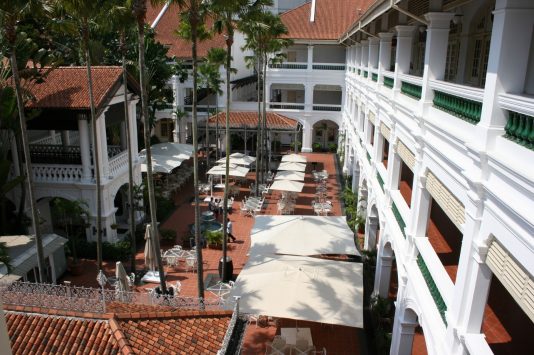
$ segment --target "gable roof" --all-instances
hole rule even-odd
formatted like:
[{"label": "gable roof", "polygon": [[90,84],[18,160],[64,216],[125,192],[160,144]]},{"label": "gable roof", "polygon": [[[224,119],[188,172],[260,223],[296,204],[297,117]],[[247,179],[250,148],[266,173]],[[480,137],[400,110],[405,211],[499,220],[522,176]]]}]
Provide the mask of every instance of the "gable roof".
[{"label": "gable roof", "polygon": [[164,310],[157,307],[141,312],[134,308],[129,312],[100,314],[94,313],[84,313],[22,306],[4,305],[7,326],[13,354],[40,353],[75,353],[118,354],[155,354],[159,353],[174,354],[186,352],[192,354],[216,354],[222,344],[232,313],[231,311],[202,311]]},{"label": "gable roof", "polygon": [[[78,66],[76,67],[58,67],[51,71],[42,83],[32,85],[31,92],[34,96],[32,100],[27,103],[27,108],[50,109],[90,110],[90,105],[89,94],[87,82],[87,71],[85,66]],[[93,66],[91,70],[92,77],[94,102],[97,112],[106,105],[118,89],[122,83],[122,71],[121,67],[115,66]],[[129,76],[128,84],[132,87],[137,87],[134,79]]]},{"label": "gable roof", "polygon": [[284,37],[295,39],[324,40],[337,40],[364,12],[375,0],[316,0],[314,22],[309,21],[312,8],[312,1],[306,3],[281,15],[282,22],[286,25],[289,34]]},{"label": "gable roof", "polygon": [[[258,116],[257,112],[243,112],[231,111],[229,119],[229,128],[256,128],[258,124]],[[293,130],[297,127],[298,123],[296,120],[287,117],[274,112],[267,112],[266,120],[267,128],[272,129]],[[211,116],[208,123],[210,127],[215,127],[218,120],[219,127],[225,127],[226,117],[225,112],[221,112],[216,115]]]},{"label": "gable roof", "polygon": [[[178,27],[180,20],[179,12],[181,7],[175,4],[171,4],[165,8],[165,12],[161,17],[154,28],[157,40],[164,45],[169,46],[169,50],[168,55],[183,59],[190,59],[192,56],[191,43],[177,36],[175,32]],[[197,43],[197,53],[198,57],[206,57],[210,48],[224,48],[226,44],[223,34],[215,34],[212,38]],[[147,22],[152,24],[164,8],[163,6],[151,7],[150,2],[147,5]],[[208,29],[213,25],[213,21],[208,19],[206,25]]]}]

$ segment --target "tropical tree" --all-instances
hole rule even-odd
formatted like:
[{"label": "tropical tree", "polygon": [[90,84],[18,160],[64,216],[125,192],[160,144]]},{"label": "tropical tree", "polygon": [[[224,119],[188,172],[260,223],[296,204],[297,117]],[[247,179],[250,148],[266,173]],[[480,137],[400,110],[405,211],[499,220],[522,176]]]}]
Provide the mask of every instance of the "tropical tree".
[{"label": "tropical tree", "polygon": [[160,289],[165,295],[166,291],[166,286],[163,266],[160,248],[159,236],[157,224],[156,206],[152,166],[152,159],[150,145],[150,122],[148,106],[148,86],[145,59],[145,22],[147,9],[146,6],[146,0],[134,0],[132,10],[137,22],[138,37],[139,71],[139,79],[141,95],[141,107],[144,124],[144,138],[146,153],[147,178],[150,218],[150,231],[159,272],[160,280]]},{"label": "tropical tree", "polygon": [[119,48],[121,55],[122,75],[122,79],[124,87],[123,97],[124,103],[124,118],[126,126],[126,139],[128,159],[128,194],[129,216],[129,229],[131,248],[131,272],[136,273],[136,237],[135,233],[136,227],[134,203],[133,158],[131,148],[131,140],[138,137],[130,137],[130,128],[129,105],[127,90],[127,56],[128,52],[127,41],[127,35],[129,31],[135,24],[135,20],[132,14],[131,7],[131,0],[115,0],[110,11],[111,24],[119,33]]},{"label": "tropical tree", "polygon": [[[220,66],[224,64],[226,52],[220,48],[211,48],[208,52],[206,60],[201,63],[198,68],[199,80],[199,84],[204,87],[209,94],[213,93],[217,96],[222,94],[221,86],[223,82],[220,75]],[[209,100],[207,109],[208,115],[206,122],[206,173],[209,168],[209,125],[210,107]],[[218,100],[216,100],[216,118],[218,113]],[[218,119],[217,121],[216,137],[218,138]]]},{"label": "tropical tree", "polygon": [[20,128],[20,134],[25,162],[26,174],[26,178],[32,218],[32,227],[35,235],[40,282],[48,282],[49,276],[44,265],[44,256],[41,231],[39,225],[39,220],[35,197],[28,140],[26,129],[26,119],[24,109],[24,104],[19,73],[19,66],[26,67],[26,62],[18,64],[17,59],[16,47],[17,39],[17,26],[18,22],[23,15],[29,12],[37,11],[41,5],[39,1],[25,0],[0,0],[0,27],[7,43],[7,52],[10,60],[12,77],[14,86],[17,105]]},{"label": "tropical tree", "polygon": [[266,0],[213,0],[211,4],[211,10],[215,18],[214,28],[220,33],[224,32],[226,40],[226,61],[225,65],[226,73],[226,117],[225,126],[226,140],[225,144],[226,148],[226,161],[225,184],[223,204],[223,257],[222,272],[223,282],[226,275],[227,239],[228,210],[227,206],[229,185],[228,187],[228,181],[230,162],[230,143],[229,120],[231,105],[231,93],[230,82],[231,72],[232,46],[234,42],[234,37],[238,22],[242,20],[249,21],[254,20],[255,13],[261,11],[264,5],[272,5],[272,1]]},{"label": "tropical tree", "polygon": [[89,214],[87,202],[82,200],[68,200],[61,198],[54,198],[52,201],[52,215],[58,223],[60,223],[65,228],[65,232],[71,244],[72,260],[74,264],[78,264],[78,259],[77,248],[78,238],[85,226],[85,219]]},{"label": "tropical tree", "polygon": [[[102,207],[102,200],[99,151],[98,138],[97,120],[94,99],[91,65],[91,33],[90,28],[94,19],[97,18],[105,3],[103,0],[51,0],[52,5],[55,5],[56,14],[59,15],[59,20],[67,20],[78,25],[78,34],[80,38],[86,65],[87,79],[93,137],[93,144],[96,190],[96,219],[97,241],[97,266],[100,271],[102,268],[102,221],[101,217]],[[107,152],[102,153],[107,155]]]}]

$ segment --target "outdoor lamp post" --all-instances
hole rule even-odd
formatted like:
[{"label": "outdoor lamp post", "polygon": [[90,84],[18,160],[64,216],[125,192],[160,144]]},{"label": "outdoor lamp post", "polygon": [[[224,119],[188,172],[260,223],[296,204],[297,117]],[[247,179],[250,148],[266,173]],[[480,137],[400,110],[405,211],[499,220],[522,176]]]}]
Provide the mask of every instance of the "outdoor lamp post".
[{"label": "outdoor lamp post", "polygon": [[108,280],[102,270],[99,270],[99,272],[96,279],[97,279],[98,284],[101,286],[102,300],[103,310],[105,313],[106,309],[105,300],[104,287],[106,284]]}]

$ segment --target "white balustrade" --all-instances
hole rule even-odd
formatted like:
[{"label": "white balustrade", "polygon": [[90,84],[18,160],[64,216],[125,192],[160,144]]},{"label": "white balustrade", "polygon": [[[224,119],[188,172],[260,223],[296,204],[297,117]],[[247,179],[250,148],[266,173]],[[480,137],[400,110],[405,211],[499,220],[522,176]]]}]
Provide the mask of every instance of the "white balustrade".
[{"label": "white balustrade", "polygon": [[32,170],[33,178],[35,182],[55,183],[69,183],[80,182],[82,177],[83,171],[81,165],[63,165],[41,164],[32,164]]},{"label": "white balustrade", "polygon": [[124,151],[109,160],[109,169],[110,177],[115,177],[124,170],[127,169],[128,165],[128,156],[127,151]]},{"label": "white balustrade", "polygon": [[55,136],[48,135],[44,137],[30,142],[30,144],[41,145],[47,145],[58,144],[55,142],[61,142],[61,135],[59,132],[54,135]]}]

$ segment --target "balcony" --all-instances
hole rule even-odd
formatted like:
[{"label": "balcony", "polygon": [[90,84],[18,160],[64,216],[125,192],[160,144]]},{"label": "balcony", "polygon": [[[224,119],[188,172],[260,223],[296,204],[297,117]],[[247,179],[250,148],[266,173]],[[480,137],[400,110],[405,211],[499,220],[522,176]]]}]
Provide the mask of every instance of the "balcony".
[{"label": "balcony", "polygon": [[308,64],[304,62],[285,62],[283,63],[270,64],[267,66],[271,69],[289,69],[304,70],[308,68]]},{"label": "balcony", "polygon": [[304,103],[300,103],[280,102],[268,102],[268,108],[271,109],[292,110],[304,110],[305,106]]},{"label": "balcony", "polygon": [[476,124],[480,121],[482,109],[483,94],[483,90],[478,88],[473,88],[462,85],[454,84],[441,81],[431,81],[430,86],[434,92],[434,99],[433,101],[434,107],[473,124]]},{"label": "balcony", "polygon": [[340,63],[313,63],[312,68],[315,70],[329,70],[344,71],[345,69],[345,65]]},{"label": "balcony", "polygon": [[420,253],[417,257],[417,264],[426,283],[433,300],[444,323],[447,324],[446,318],[445,314],[447,310],[447,306],[427,266],[423,258]]},{"label": "balcony", "polygon": [[534,98],[517,95],[505,94],[499,96],[499,101],[500,107],[508,112],[508,120],[505,129],[505,133],[504,137],[530,150],[534,150]]},{"label": "balcony", "polygon": [[324,111],[337,112],[341,112],[341,105],[325,104],[314,104],[313,107],[313,111]]},{"label": "balcony", "polygon": [[420,77],[409,75],[403,74],[398,76],[401,81],[401,92],[406,95],[414,99],[419,100],[422,94],[422,78]]},{"label": "balcony", "polygon": [[392,89],[394,85],[394,81],[393,77],[384,76],[383,79],[383,85],[388,88]]}]

